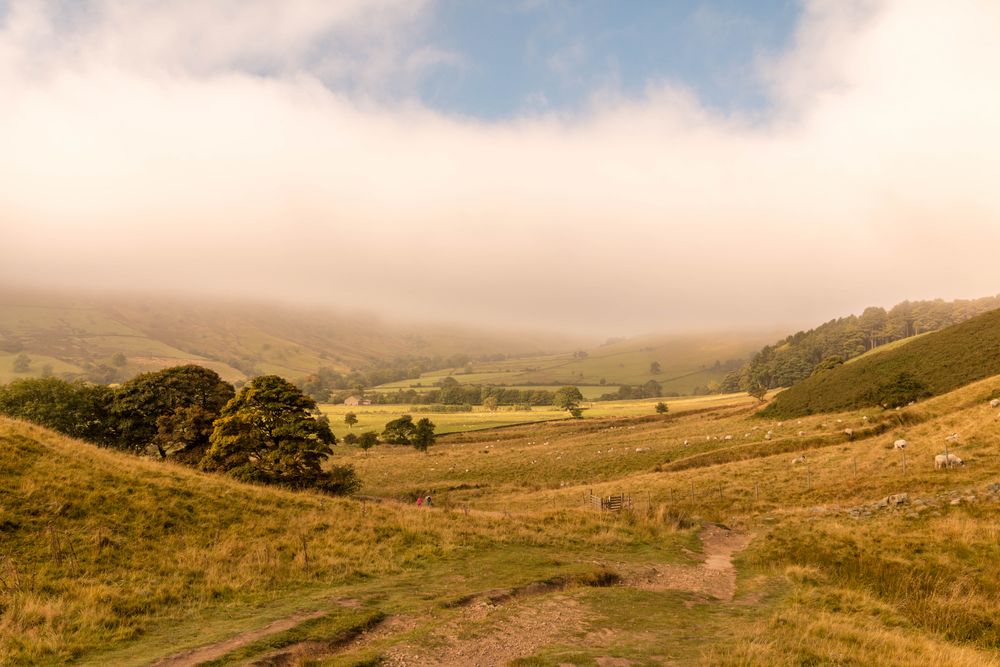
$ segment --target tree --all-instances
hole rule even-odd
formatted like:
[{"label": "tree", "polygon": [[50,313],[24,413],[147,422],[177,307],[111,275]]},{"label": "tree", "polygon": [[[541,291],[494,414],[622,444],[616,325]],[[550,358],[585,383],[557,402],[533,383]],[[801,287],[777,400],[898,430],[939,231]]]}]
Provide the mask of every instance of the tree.
[{"label": "tree", "polygon": [[107,386],[87,384],[81,381],[69,382],[56,378],[30,379],[16,379],[5,386],[0,386],[0,414],[27,420],[73,437],[80,438],[99,445],[111,445],[116,439],[113,422],[108,416],[113,397],[112,391]]},{"label": "tree", "polygon": [[382,440],[391,444],[409,445],[414,434],[416,427],[410,415],[404,415],[387,423],[381,436]]},{"label": "tree", "polygon": [[654,375],[662,373],[660,363],[657,361],[653,361],[649,367],[649,373]]},{"label": "tree", "polygon": [[757,399],[760,403],[764,403],[766,400],[766,394],[768,390],[767,386],[759,382],[753,382],[748,389],[748,394]]},{"label": "tree", "polygon": [[495,412],[499,405],[499,401],[497,397],[491,394],[482,400],[482,404],[487,410],[491,412]]},{"label": "tree", "polygon": [[655,409],[656,413],[661,414],[665,414],[669,411],[669,407],[666,403],[661,401],[655,405]]},{"label": "tree", "polygon": [[118,447],[139,454],[152,444],[161,458],[177,456],[179,460],[193,464],[199,461],[208,447],[214,421],[235,394],[233,387],[212,370],[196,365],[185,365],[139,375],[125,383],[115,393],[112,412],[119,435]]},{"label": "tree", "polygon": [[347,412],[344,417],[344,422],[351,428],[358,423],[358,419],[357,415],[353,412]]},{"label": "tree", "polygon": [[309,412],[316,407],[315,401],[302,393],[298,388],[280,377],[271,375],[253,378],[223,409],[210,437],[210,446],[200,464],[205,470],[226,472],[239,480],[281,485],[292,488],[312,488],[335,494],[348,494],[358,489],[360,484],[352,466],[333,466],[326,470],[321,466],[332,453],[331,446],[336,440],[327,423],[312,417]]},{"label": "tree", "polygon": [[416,424],[411,439],[413,446],[418,450],[426,453],[430,445],[434,444],[435,438],[434,434],[435,426],[428,418],[421,418]]},{"label": "tree", "polygon": [[358,440],[358,445],[365,453],[367,455],[368,450],[378,444],[378,437],[376,433],[372,431],[362,433]]},{"label": "tree", "polygon": [[571,411],[579,407],[579,403],[583,400],[583,396],[577,387],[573,386],[563,386],[555,392],[554,401],[555,406],[563,410]]},{"label": "tree", "polygon": [[123,353],[117,351],[111,358],[111,362],[113,366],[119,367],[123,367],[127,365],[127,359]]},{"label": "tree", "polygon": [[22,352],[17,355],[12,365],[12,370],[16,373],[22,373],[30,371],[31,360],[29,356]]}]

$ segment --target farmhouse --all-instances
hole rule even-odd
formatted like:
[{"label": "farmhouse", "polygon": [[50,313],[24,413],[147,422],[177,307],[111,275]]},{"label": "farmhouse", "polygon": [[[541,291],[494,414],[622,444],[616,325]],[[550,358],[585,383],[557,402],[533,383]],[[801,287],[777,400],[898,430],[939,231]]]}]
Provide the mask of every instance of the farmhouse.
[{"label": "farmhouse", "polygon": [[344,405],[349,406],[367,406],[372,404],[371,400],[356,395],[352,395],[344,401]]}]

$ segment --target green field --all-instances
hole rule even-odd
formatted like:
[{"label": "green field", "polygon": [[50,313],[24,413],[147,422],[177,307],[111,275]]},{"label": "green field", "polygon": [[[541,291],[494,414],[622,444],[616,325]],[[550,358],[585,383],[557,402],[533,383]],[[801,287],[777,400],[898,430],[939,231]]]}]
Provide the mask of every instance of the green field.
[{"label": "green field", "polygon": [[[743,361],[774,336],[774,332],[725,335],[666,335],[637,337],[585,350],[587,358],[579,358],[570,353],[537,357],[508,359],[501,362],[473,363],[470,368],[444,369],[424,374],[419,377],[381,385],[375,389],[381,391],[400,389],[428,389],[445,377],[450,376],[463,384],[489,384],[531,389],[550,389],[569,384],[578,386],[589,400],[606,393],[614,393],[621,384],[640,385],[652,380],[659,382],[665,392],[689,394],[697,387],[707,387],[722,380],[729,371],[738,369]],[[660,373],[650,372],[653,361],[660,364]]]},{"label": "green field", "polygon": [[[434,411],[434,406],[408,406],[388,405],[352,406],[321,404],[320,409],[330,420],[331,426],[338,438],[350,432],[359,433],[370,430],[381,432],[387,422],[409,413],[415,418],[428,417],[436,426],[436,433],[443,434],[488,429],[496,427],[568,419],[568,412],[547,406],[539,406],[527,411],[503,407],[491,412],[480,406],[474,406],[472,412],[446,412]],[[743,394],[663,399],[658,398],[627,401],[586,402],[582,404],[584,420],[617,416],[625,417],[655,415],[655,405],[659,402],[665,402],[672,413],[704,409],[722,405],[743,404],[750,405],[755,401]],[[350,429],[344,422],[344,416],[350,412],[358,417],[358,423]]]}]

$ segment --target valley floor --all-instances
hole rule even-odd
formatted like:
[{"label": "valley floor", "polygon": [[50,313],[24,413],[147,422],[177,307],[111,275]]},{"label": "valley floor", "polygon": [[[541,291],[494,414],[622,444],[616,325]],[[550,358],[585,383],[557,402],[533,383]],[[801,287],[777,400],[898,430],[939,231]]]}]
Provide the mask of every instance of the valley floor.
[{"label": "valley floor", "polygon": [[[987,401],[1000,387],[996,377],[898,411],[862,411],[780,422],[760,419],[744,397],[661,415],[608,415],[446,435],[427,454],[382,444],[367,454],[341,446],[333,462],[354,464],[365,483],[364,497],[351,501],[249,486],[175,466],[127,458],[18,422],[0,421],[0,552],[0,663],[24,664],[600,665],[1000,665],[1000,414]],[[596,510],[589,498],[620,493],[631,499],[632,510],[616,513]],[[932,458],[956,432],[950,447],[967,465],[935,471]],[[415,507],[417,494],[434,498],[432,509]],[[898,437],[911,443],[905,451],[891,448]]]}]

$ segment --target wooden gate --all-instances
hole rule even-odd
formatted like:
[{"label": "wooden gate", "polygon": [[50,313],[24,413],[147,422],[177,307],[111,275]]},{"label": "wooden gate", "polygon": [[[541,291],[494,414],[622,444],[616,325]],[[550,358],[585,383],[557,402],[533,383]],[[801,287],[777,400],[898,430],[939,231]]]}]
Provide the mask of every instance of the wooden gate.
[{"label": "wooden gate", "polygon": [[589,492],[587,498],[587,503],[596,509],[607,511],[619,512],[623,510],[632,510],[632,500],[630,496],[623,493],[615,494],[606,497],[602,497]]}]

